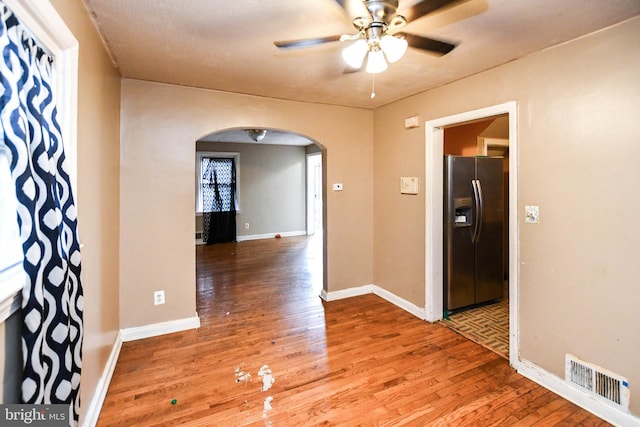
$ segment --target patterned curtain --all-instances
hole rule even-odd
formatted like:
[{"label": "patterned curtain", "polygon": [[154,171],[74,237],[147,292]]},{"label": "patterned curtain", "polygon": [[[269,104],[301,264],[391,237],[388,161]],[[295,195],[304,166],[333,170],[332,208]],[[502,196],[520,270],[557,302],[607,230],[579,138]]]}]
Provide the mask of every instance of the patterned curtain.
[{"label": "patterned curtain", "polygon": [[82,316],[83,297],[80,279],[80,250],[77,235],[76,214],[52,89],[52,59],[37,45],[10,10],[1,2],[0,45],[4,59],[0,64],[0,122],[3,141],[11,154],[10,167],[18,202],[17,219],[24,256],[23,267],[28,277],[22,296],[23,334],[22,338],[23,368],[22,399],[26,404],[70,404],[70,425],[77,425],[79,410],[79,394],[83,329]]},{"label": "patterned curtain", "polygon": [[203,240],[207,245],[215,243],[230,242],[236,241],[236,182],[235,163],[233,158],[203,158],[201,166],[202,173],[201,188],[203,211]]}]

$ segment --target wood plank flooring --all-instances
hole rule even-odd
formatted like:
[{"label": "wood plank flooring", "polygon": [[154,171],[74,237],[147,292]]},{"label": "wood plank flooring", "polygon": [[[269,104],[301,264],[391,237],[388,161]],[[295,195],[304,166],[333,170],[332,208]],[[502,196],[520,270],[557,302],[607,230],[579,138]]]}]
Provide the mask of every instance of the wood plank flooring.
[{"label": "wood plank flooring", "polygon": [[[200,329],[124,343],[99,419],[98,426],[442,426],[458,425],[497,426],[602,426],[608,424],[512,371],[505,359],[440,325],[424,322],[376,296],[368,295],[324,304],[318,296],[322,281],[321,248],[317,238],[296,237],[197,247],[197,305],[202,324]],[[258,374],[266,364],[274,380]]]}]

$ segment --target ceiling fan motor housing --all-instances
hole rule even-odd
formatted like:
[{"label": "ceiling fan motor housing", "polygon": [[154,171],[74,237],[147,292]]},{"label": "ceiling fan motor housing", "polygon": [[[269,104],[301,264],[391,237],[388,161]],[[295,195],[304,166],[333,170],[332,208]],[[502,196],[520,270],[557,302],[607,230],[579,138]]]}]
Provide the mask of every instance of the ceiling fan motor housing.
[{"label": "ceiling fan motor housing", "polygon": [[398,6],[398,0],[363,0],[372,17],[375,22],[384,22],[385,24],[389,24],[391,19],[396,13]]},{"label": "ceiling fan motor housing", "polygon": [[370,44],[379,42],[380,39],[385,35],[387,27],[383,24],[379,24],[375,22],[367,27],[365,31],[366,38]]}]

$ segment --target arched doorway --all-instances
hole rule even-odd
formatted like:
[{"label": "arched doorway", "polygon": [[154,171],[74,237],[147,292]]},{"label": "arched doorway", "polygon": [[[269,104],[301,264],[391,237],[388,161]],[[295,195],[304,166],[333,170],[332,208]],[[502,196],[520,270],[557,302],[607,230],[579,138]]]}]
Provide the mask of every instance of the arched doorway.
[{"label": "arched doorway", "polygon": [[[325,148],[315,141],[303,135],[279,129],[256,129],[250,126],[245,128],[234,128],[210,133],[196,141],[196,163],[204,156],[231,157],[235,160],[237,189],[236,242],[254,240],[307,236],[314,239],[308,253],[314,271],[321,278],[317,288],[318,293],[325,287],[326,275],[322,275],[326,268],[324,221],[326,209],[324,185],[325,179]],[[202,244],[203,226],[202,213],[198,211],[198,172],[200,168],[196,164],[196,244]]]}]

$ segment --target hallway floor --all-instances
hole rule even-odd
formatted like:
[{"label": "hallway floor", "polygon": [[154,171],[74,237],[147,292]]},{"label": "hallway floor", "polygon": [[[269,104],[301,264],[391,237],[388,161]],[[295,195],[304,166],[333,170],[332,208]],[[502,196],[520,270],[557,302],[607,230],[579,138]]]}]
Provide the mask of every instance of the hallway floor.
[{"label": "hallway floor", "polygon": [[509,358],[509,304],[508,297],[502,299],[500,302],[475,308],[450,315],[450,318],[442,321],[444,325],[449,327],[469,339],[493,351],[507,359]]},{"label": "hallway floor", "polygon": [[312,238],[294,237],[196,247],[197,308],[201,321],[201,328],[124,343],[98,421],[98,426],[398,426],[454,425],[539,426],[573,425],[604,426],[609,424],[515,372],[505,359],[441,325],[427,323],[379,297],[371,294],[325,303],[318,296],[322,283],[322,245]]}]

